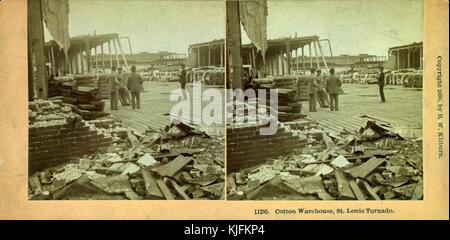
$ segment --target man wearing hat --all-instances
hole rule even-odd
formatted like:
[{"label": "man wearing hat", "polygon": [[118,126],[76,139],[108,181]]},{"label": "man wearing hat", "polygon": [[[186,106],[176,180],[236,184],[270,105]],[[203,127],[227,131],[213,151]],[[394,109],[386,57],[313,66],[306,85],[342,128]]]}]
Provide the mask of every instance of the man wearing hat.
[{"label": "man wearing hat", "polygon": [[384,67],[380,66],[380,75],[378,77],[379,92],[381,99],[381,103],[387,102],[385,100],[384,90],[385,82],[385,78],[383,70],[383,68]]},{"label": "man wearing hat", "polygon": [[181,86],[181,90],[183,95],[183,99],[187,99],[187,96],[185,88],[186,82],[186,77],[185,64],[182,63],[180,66],[181,66],[181,70],[179,75],[179,79]]},{"label": "man wearing hat", "polygon": [[131,92],[131,96],[132,108],[135,109],[135,108],[140,109],[140,100],[141,84],[143,81],[142,76],[137,73],[136,72],[136,67],[132,65],[131,69],[131,73],[128,77],[127,89]]},{"label": "man wearing hat", "polygon": [[111,110],[118,110],[118,88],[119,86],[118,75],[116,71],[116,66],[113,66],[111,69],[112,71],[108,78],[109,82],[110,96],[110,104]]}]

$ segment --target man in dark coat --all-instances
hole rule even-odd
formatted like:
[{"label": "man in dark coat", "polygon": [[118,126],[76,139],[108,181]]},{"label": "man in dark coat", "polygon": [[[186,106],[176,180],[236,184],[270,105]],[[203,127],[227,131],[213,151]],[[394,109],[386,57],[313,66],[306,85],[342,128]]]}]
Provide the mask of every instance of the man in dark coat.
[{"label": "man in dark coat", "polygon": [[141,75],[136,72],[136,67],[132,65],[131,70],[132,72],[128,77],[127,87],[131,94],[132,108],[135,109],[135,108],[140,109],[140,99],[141,85],[143,81]]},{"label": "man in dark coat", "polygon": [[316,106],[317,104],[317,96],[318,86],[316,72],[315,74],[316,70],[313,68],[312,67],[310,76],[308,78],[308,84],[309,102],[309,111],[312,112],[317,112]]},{"label": "man in dark coat", "polygon": [[383,73],[383,68],[384,67],[380,66],[380,75],[378,77],[379,92],[381,99],[381,103],[382,103],[386,102],[384,92],[385,80],[384,71]]},{"label": "man in dark coat", "polygon": [[331,111],[338,111],[339,109],[339,100],[338,98],[339,94],[339,90],[342,84],[341,80],[337,77],[334,75],[335,71],[333,67],[330,70],[330,75],[327,79],[326,84],[326,90],[330,97],[330,107]]}]

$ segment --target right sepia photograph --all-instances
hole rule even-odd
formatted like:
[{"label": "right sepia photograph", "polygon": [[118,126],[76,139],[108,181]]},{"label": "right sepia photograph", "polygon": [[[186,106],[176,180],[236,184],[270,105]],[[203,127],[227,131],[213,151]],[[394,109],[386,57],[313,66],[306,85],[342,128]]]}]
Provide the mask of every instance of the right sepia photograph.
[{"label": "right sepia photograph", "polygon": [[226,135],[227,200],[423,200],[423,170],[423,105],[422,82],[433,79],[423,79],[423,0],[340,1],[320,0],[249,0],[245,1],[226,1]]}]

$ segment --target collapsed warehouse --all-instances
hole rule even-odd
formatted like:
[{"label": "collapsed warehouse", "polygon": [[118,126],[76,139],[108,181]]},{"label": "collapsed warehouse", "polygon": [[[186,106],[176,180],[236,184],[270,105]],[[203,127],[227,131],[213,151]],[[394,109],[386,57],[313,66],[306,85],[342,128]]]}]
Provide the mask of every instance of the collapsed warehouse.
[{"label": "collapsed warehouse", "polygon": [[[68,1],[30,1],[29,55],[33,61],[29,61],[29,133],[28,158],[29,185],[28,192],[30,200],[60,200],[103,199],[157,200],[224,199],[224,137],[219,135],[210,135],[201,126],[180,121],[175,124],[171,122],[169,117],[161,116],[156,127],[151,121],[144,120],[141,124],[146,125],[146,129],[137,129],[110,113],[107,101],[110,97],[109,70],[112,66],[123,66],[125,71],[129,71],[129,65],[120,39],[127,39],[131,52],[131,44],[128,38],[115,33],[69,37],[68,30]],[[54,39],[44,43],[44,23]],[[176,59],[169,57],[160,64],[168,64],[186,57],[178,55]]]},{"label": "collapsed warehouse", "polygon": [[[327,42],[331,55],[332,53],[330,41],[317,36],[301,37],[291,37],[267,40],[266,18],[267,11],[267,1],[251,2],[227,2],[227,40],[228,44],[227,87],[233,89],[278,90],[278,109],[274,110],[264,102],[256,104],[266,106],[266,114],[277,111],[278,128],[274,135],[260,135],[260,129],[269,125],[249,122],[242,124],[235,124],[235,114],[232,122],[227,122],[227,199],[232,200],[412,200],[423,199],[422,137],[400,133],[394,125],[382,120],[371,118],[358,128],[354,127],[354,122],[339,112],[319,111],[316,115],[323,114],[321,123],[312,119],[309,113],[302,108],[302,101],[309,100],[307,68],[321,69],[327,76],[328,66],[321,42]],[[249,113],[255,108],[254,99],[246,99],[242,102],[237,99],[228,99],[228,105],[244,105]],[[385,63],[386,57],[373,57],[363,63],[366,68],[372,64],[377,67]],[[241,24],[252,44],[241,44]],[[340,120],[353,128],[340,128]],[[366,116],[360,113],[358,123]],[[309,54],[305,56],[305,46]],[[253,14],[247,14],[250,8]]]}]

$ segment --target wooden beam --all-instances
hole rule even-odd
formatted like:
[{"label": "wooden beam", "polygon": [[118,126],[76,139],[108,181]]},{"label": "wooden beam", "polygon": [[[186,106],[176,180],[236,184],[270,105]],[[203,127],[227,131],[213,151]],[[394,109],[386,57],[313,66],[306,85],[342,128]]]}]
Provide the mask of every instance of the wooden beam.
[{"label": "wooden beam", "polygon": [[114,49],[115,58],[117,66],[118,67],[120,66],[120,62],[119,60],[117,48],[116,39],[111,40],[113,41],[113,45]]},{"label": "wooden beam", "polygon": [[288,75],[292,74],[291,73],[291,62],[292,64],[291,53],[290,42],[288,41],[286,45],[286,49],[287,71]]},{"label": "wooden beam", "polygon": [[96,68],[95,71],[97,74],[98,70],[98,58],[97,47],[96,45],[94,50],[95,58],[95,64]]},{"label": "wooden beam", "polygon": [[104,44],[101,44],[101,52],[102,58],[101,56],[102,62],[102,72],[105,73],[105,66],[104,51]]},{"label": "wooden beam", "polygon": [[31,23],[32,52],[35,61],[34,64],[36,68],[35,82],[36,90],[36,97],[39,99],[48,99],[48,87],[45,74],[46,70],[44,52],[44,32],[43,27],[42,8],[40,0],[29,0],[30,7]]},{"label": "wooden beam", "polygon": [[313,42],[314,46],[314,52],[316,60],[317,65],[317,69],[320,69],[320,65],[317,51],[316,42],[316,41]]},{"label": "wooden beam", "polygon": [[111,46],[111,42],[109,39],[108,43],[108,47],[109,55],[110,66],[109,67],[111,68],[113,63],[112,62],[112,55]]},{"label": "wooden beam", "polygon": [[128,72],[129,69],[126,58],[125,57],[121,43],[117,37],[116,40],[118,44],[121,56],[122,56],[125,66],[125,67]]},{"label": "wooden beam", "polygon": [[309,53],[310,67],[311,69],[313,66],[312,53],[311,48],[311,44],[312,43],[308,44],[309,48]]},{"label": "wooden beam", "polygon": [[302,63],[303,67],[302,65],[303,69],[303,73],[305,74],[306,73],[306,69],[304,55],[304,47],[302,47]]},{"label": "wooden beam", "polygon": [[200,64],[201,60],[200,53],[200,48],[196,48],[198,49],[197,54],[197,67],[198,67],[202,66]]},{"label": "wooden beam", "polygon": [[322,59],[323,62],[326,70],[328,73],[328,68],[325,57],[324,56],[320,42],[321,41],[317,41],[317,42],[319,49]]},{"label": "wooden beam", "polygon": [[89,41],[90,35],[87,39],[86,37],[85,48],[86,60],[87,68],[87,72],[90,73],[91,71],[91,56],[90,39]]},{"label": "wooden beam", "polygon": [[224,63],[224,58],[223,60],[224,54],[223,55],[224,49],[224,47],[223,49],[224,45],[220,45],[220,64],[222,68],[224,66],[223,61]]}]

